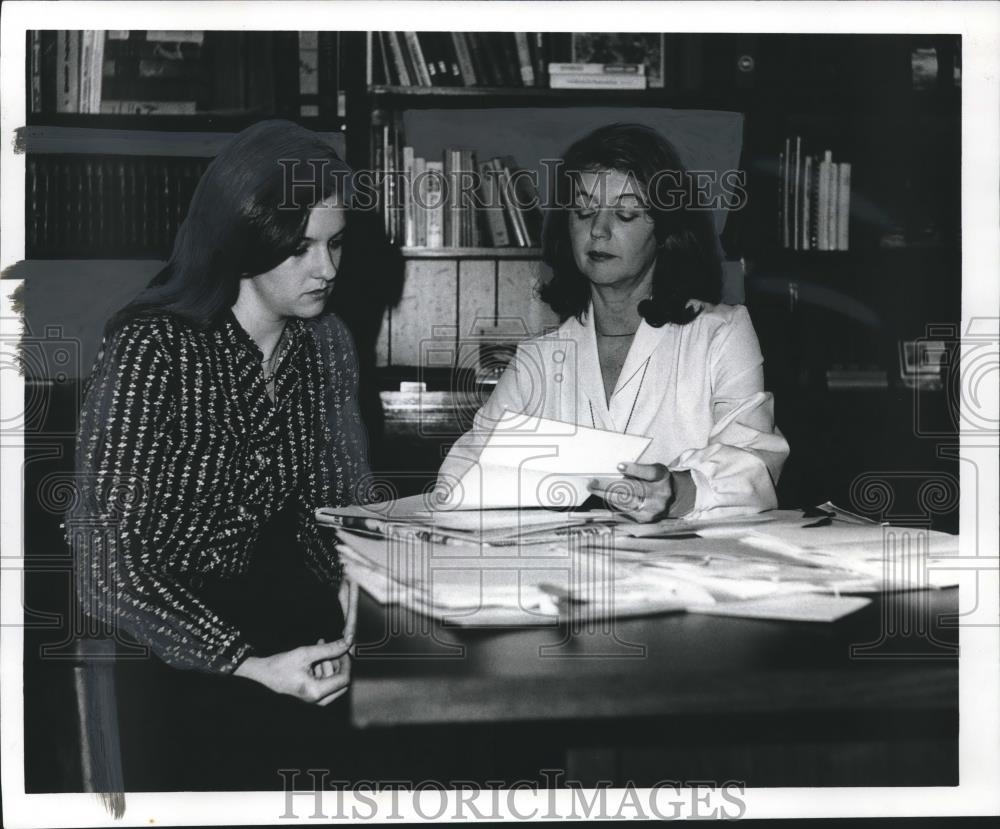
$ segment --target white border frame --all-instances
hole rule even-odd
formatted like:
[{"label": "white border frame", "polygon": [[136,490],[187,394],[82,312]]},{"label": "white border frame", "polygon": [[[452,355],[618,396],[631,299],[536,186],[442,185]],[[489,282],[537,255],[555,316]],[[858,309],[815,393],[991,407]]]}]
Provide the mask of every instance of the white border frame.
[{"label": "white border frame", "polygon": [[[6,268],[23,258],[24,157],[13,152],[14,130],[24,122],[25,29],[33,28],[284,29],[375,30],[391,19],[394,29],[565,30],[569,20],[577,31],[616,30],[656,31],[960,33],[963,37],[963,194],[963,332],[973,319],[985,319],[986,332],[996,336],[1000,280],[998,148],[1000,144],[1000,9],[995,2],[808,2],[546,3],[312,2],[155,2],[120,3],[20,1],[2,4],[1,92],[0,130],[2,134],[0,266]],[[962,555],[978,578],[978,597],[965,582],[960,595],[962,609],[974,610],[976,624],[961,627],[960,696],[960,785],[951,789],[881,788],[748,789],[745,796],[747,818],[999,814],[1000,806],[1000,616],[997,560],[1000,465],[996,433],[962,439],[961,489]],[[0,577],[3,625],[0,631],[0,705],[4,825],[16,827],[178,824],[217,825],[275,823],[284,810],[284,795],[273,793],[128,794],[125,818],[114,822],[95,795],[24,795],[20,617],[21,481],[22,450],[8,440],[1,444],[3,494],[0,510],[4,564]],[[24,388],[12,371],[3,371],[0,406],[5,416],[16,409]],[[545,793],[518,792],[510,802],[526,815],[534,802],[543,818],[549,801]],[[8,299],[17,282],[5,279],[0,285],[4,324],[16,326]],[[400,814],[421,819],[400,796],[398,813],[380,810],[377,823]],[[559,791],[554,802],[568,815],[570,792]],[[299,808],[300,819],[309,820],[310,807]]]}]

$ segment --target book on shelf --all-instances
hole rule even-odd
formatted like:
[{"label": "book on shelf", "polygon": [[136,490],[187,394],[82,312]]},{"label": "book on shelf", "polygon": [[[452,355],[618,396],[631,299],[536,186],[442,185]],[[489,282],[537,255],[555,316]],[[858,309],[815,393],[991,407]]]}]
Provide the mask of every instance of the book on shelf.
[{"label": "book on shelf", "polygon": [[642,64],[617,64],[595,63],[549,63],[548,70],[550,75],[599,75],[603,74],[626,75],[646,75],[646,67]]},{"label": "book on shelf", "polygon": [[479,165],[479,196],[482,206],[483,218],[489,244],[494,247],[506,247],[510,245],[511,236],[508,232],[500,190],[500,186],[495,170],[490,162],[484,162]]},{"label": "book on shelf", "polygon": [[443,161],[426,160],[426,180],[425,184],[426,194],[426,246],[430,248],[444,247],[444,211],[445,207],[444,174]]},{"label": "book on shelf", "polygon": [[372,152],[386,237],[391,243],[407,247],[447,248],[484,247],[535,247],[540,243],[542,220],[534,174],[520,168],[511,156],[496,156],[478,164],[473,148],[446,147],[439,159],[418,156],[414,147],[405,143],[400,114],[376,109],[372,134]]},{"label": "book on shelf", "polygon": [[[185,32],[122,30],[45,30],[29,33],[29,100],[31,113],[186,115],[198,112],[275,114],[281,116],[325,113],[333,117],[338,111],[336,33],[325,33],[310,45],[293,32],[229,31]],[[330,77],[314,87],[309,85],[324,69]]]},{"label": "book on shelf", "polygon": [[376,32],[369,40],[369,57],[367,71],[369,83],[408,87],[464,86],[475,87],[548,88],[548,64],[554,60],[564,60],[569,56],[557,41],[560,36],[537,32],[464,32]]},{"label": "book on shelf", "polygon": [[472,87],[479,85],[479,81],[472,58],[470,45],[463,32],[449,32],[448,36],[452,42],[452,47],[455,53],[459,66],[462,85]]},{"label": "book on shelf", "polygon": [[209,163],[207,159],[172,157],[57,155],[29,155],[26,166],[26,199],[30,208],[26,216],[26,255],[30,258],[167,258],[197,183]]},{"label": "book on shelf", "polygon": [[577,63],[612,64],[642,64],[647,70],[649,88],[664,88],[664,42],[663,35],[659,33],[614,33],[608,32],[588,33],[578,32],[571,35],[572,48],[570,60]]},{"label": "book on shelf", "polygon": [[514,35],[520,72],[521,81],[525,87],[535,87],[535,78],[533,61],[529,44],[528,33],[522,32],[515,32]]},{"label": "book on shelf", "polygon": [[787,137],[778,157],[779,179],[778,230],[782,248],[799,250],[845,251],[849,249],[851,166],[850,162],[834,162],[831,149],[815,155],[805,153],[805,144],[801,136]]},{"label": "book on shelf", "polygon": [[626,90],[645,90],[647,86],[647,79],[645,75],[631,74],[549,74],[549,89],[603,89]]}]

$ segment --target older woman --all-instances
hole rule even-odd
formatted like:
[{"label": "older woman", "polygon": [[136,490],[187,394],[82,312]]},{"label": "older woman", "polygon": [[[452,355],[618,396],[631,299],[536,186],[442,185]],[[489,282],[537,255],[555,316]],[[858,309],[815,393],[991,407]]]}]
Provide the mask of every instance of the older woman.
[{"label": "older woman", "polygon": [[357,409],[354,343],[342,322],[326,310],[342,256],[349,195],[348,168],[320,136],[290,122],[268,120],[242,131],[216,157],[199,183],[169,261],[147,289],[111,320],[87,387],[80,420],[76,462],[82,492],[65,525],[78,567],[77,587],[85,612],[106,624],[109,634],[148,648],[150,660],[122,660],[118,668],[127,788],[281,787],[276,768],[325,759],[317,750],[330,746],[330,722],[310,713],[344,695],[350,680],[350,630],[345,630],[341,568],[331,539],[316,532],[311,515],[319,505],[349,503],[366,469],[366,438]]},{"label": "older woman", "polygon": [[763,511],[777,506],[774,487],[789,448],[774,423],[773,398],[763,388],[762,355],[746,308],[720,304],[721,266],[709,212],[691,203],[695,190],[673,147],[654,130],[640,125],[614,124],[596,130],[569,147],[558,175],[544,239],[544,255],[554,274],[540,294],[564,322],[556,332],[523,342],[489,400],[476,415],[473,429],[456,442],[440,471],[442,481],[460,477],[478,457],[478,444],[506,410],[652,438],[639,463],[622,463],[624,483],[595,478],[588,487],[640,522],[671,516],[709,517]]}]

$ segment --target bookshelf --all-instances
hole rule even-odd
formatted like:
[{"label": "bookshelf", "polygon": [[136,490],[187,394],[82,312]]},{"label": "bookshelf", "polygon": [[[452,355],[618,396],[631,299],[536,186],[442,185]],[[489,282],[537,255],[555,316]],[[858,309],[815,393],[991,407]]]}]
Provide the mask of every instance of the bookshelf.
[{"label": "bookshelf", "polygon": [[[373,124],[400,122],[429,159],[449,145],[449,136],[434,137],[427,125],[439,121],[464,145],[477,147],[478,136],[537,121],[560,125],[582,115],[593,125],[620,117],[648,120],[666,112],[733,112],[743,117],[741,168],[747,172],[748,207],[729,216],[721,240],[727,259],[745,264],[747,302],[755,315],[771,320],[760,331],[769,363],[781,364],[789,348],[821,375],[830,365],[870,363],[895,376],[888,343],[921,335],[916,321],[938,314],[946,322],[958,319],[960,257],[960,47],[956,37],[933,35],[760,35],[749,38],[726,35],[665,35],[663,87],[643,90],[555,90],[537,86],[400,86],[380,79],[368,33],[344,32],[323,41],[336,44],[335,70],[322,73],[328,85],[294,101],[284,99],[278,89],[291,89],[288,67],[277,72],[272,109],[157,116],[31,111],[19,137],[30,159],[92,157],[208,160],[233,132],[265,115],[286,115],[299,103],[296,120],[331,137],[356,169],[374,168]],[[376,256],[386,285],[383,329],[416,337],[436,325],[461,327],[467,319],[522,317],[543,328],[554,323],[536,303],[531,288],[545,274],[537,244],[521,247],[458,246],[443,248],[398,244]],[[849,250],[784,250],[776,233],[778,156],[785,137],[797,135],[815,150],[828,148],[853,166]],[[867,357],[852,353],[858,342],[818,346],[808,338],[769,344],[770,330],[806,332],[813,329],[811,299],[839,294],[877,316],[884,329]],[[116,250],[113,237],[95,251],[34,247],[36,259],[97,255],[110,258],[163,257],[170,239],[159,238],[155,251],[134,243]],[[391,348],[381,335],[374,362],[393,376],[418,375],[418,365],[390,362],[389,354],[417,356],[416,343]],[[239,53],[241,33],[212,34],[216,53]],[[933,50],[937,70],[917,80],[916,58]],[[580,120],[543,151],[556,153],[584,127]],[[442,317],[408,321],[400,317],[430,314],[423,299],[430,292]],[[278,66],[279,45],[293,43],[289,32],[271,42],[271,61]],[[363,241],[371,251],[386,247],[374,226]],[[531,136],[518,147],[519,162],[532,166]],[[568,60],[566,34],[552,55]],[[229,83],[247,83],[250,76],[228,72]],[[506,150],[502,144],[487,148],[488,156]],[[836,359],[838,348],[851,355],[849,360]],[[468,127],[468,121],[482,122],[479,133]],[[33,82],[30,58],[26,81]]]}]

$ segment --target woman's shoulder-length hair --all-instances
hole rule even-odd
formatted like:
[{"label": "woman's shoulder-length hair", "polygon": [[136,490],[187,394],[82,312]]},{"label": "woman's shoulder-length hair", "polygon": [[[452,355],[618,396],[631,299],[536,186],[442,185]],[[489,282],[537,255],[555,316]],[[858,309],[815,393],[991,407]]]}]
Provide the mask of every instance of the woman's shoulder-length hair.
[{"label": "woman's shoulder-length hair", "polygon": [[568,219],[574,200],[575,179],[580,172],[611,170],[622,172],[639,184],[652,217],[658,246],[651,299],[640,303],[640,312],[650,325],[661,326],[667,322],[685,324],[697,316],[699,305],[688,301],[695,299],[716,305],[721,299],[722,265],[710,209],[698,208],[693,178],[683,165],[674,146],[654,129],[640,124],[618,123],[600,127],[574,143],[566,152],[556,173],[551,201],[547,207],[543,235],[543,261],[551,267],[554,276],[539,289],[539,295],[564,321],[570,317],[581,319],[590,304],[590,284],[576,266],[569,238]]},{"label": "woman's shoulder-length hair", "polygon": [[351,201],[350,169],[321,135],[287,120],[267,120],[256,123],[234,136],[211,162],[196,186],[185,218],[180,227],[169,260],[144,290],[109,321],[105,332],[109,334],[130,319],[140,315],[167,313],[199,329],[216,323],[237,299],[240,279],[269,271],[293,254],[301,242],[312,207],[336,194],[345,206]]}]

